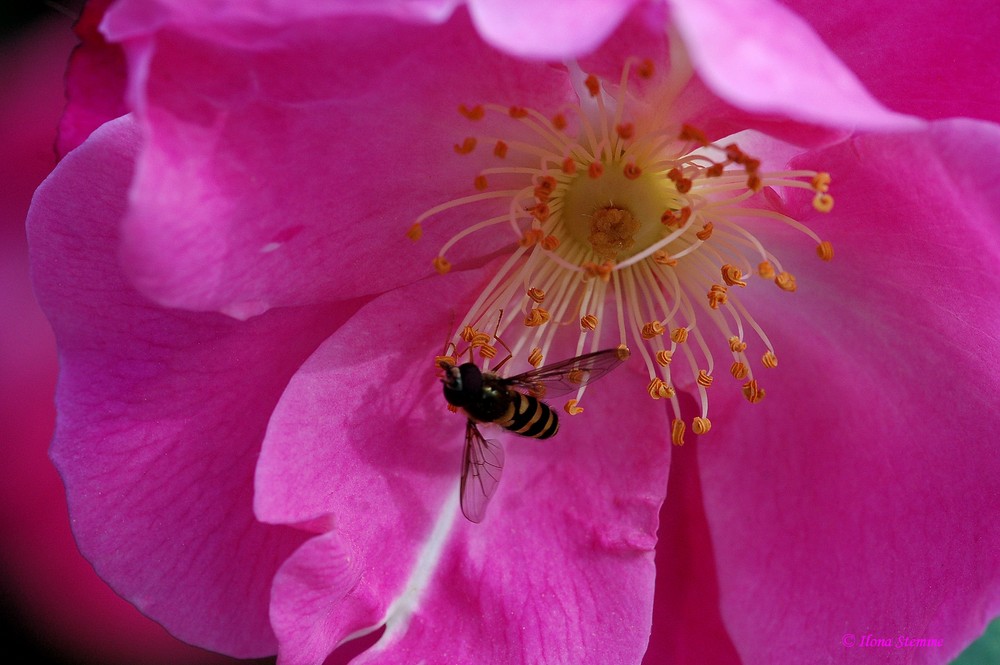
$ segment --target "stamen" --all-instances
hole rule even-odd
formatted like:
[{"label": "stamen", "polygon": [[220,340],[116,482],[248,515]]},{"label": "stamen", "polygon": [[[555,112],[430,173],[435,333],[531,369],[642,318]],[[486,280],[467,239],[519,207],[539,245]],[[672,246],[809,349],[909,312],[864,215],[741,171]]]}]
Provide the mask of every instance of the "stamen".
[{"label": "stamen", "polygon": [[543,356],[540,348],[534,347],[531,351],[528,357],[528,361],[532,366],[536,368],[540,366],[543,359]]},{"label": "stamen", "polygon": [[823,261],[831,261],[834,257],[832,244],[828,241],[822,241],[817,247],[817,254]]},{"label": "stamen", "polygon": [[793,275],[787,272],[782,272],[775,277],[775,283],[783,290],[790,292],[794,292],[797,288],[796,281]]},{"label": "stamen", "polygon": [[696,435],[702,435],[707,433],[711,428],[711,421],[707,418],[698,416],[692,419],[692,429]]},{"label": "stamen", "polygon": [[[631,344],[647,373],[649,397],[669,400],[673,411],[671,442],[682,446],[686,428],[676,396],[678,389],[689,390],[700,403],[701,414],[689,422],[696,436],[709,432],[708,395],[717,363],[739,382],[741,392],[750,403],[760,402],[765,394],[752,375],[750,353],[769,369],[777,368],[776,350],[742,298],[771,281],[786,292],[797,289],[791,261],[765,242],[766,225],[789,226],[810,238],[821,261],[833,260],[833,246],[802,223],[780,212],[773,191],[796,188],[810,192],[815,209],[826,213],[833,205],[830,174],[805,170],[771,171],[733,139],[713,140],[700,129],[670,115],[689,74],[682,52],[671,48],[671,60],[678,66],[657,83],[652,60],[627,59],[618,82],[609,84],[571,62],[566,70],[580,103],[544,111],[514,104],[489,103],[458,107],[461,116],[477,124],[469,136],[455,136],[454,152],[468,156],[480,145],[493,147],[478,154],[497,163],[469,174],[477,193],[448,201],[419,215],[406,233],[411,240],[420,241],[426,220],[456,208],[497,206],[496,212],[474,218],[454,233],[433,258],[434,270],[445,275],[452,265],[444,256],[469,235],[510,229],[510,254],[474,301],[457,330],[467,349],[478,349],[485,366],[496,357],[495,335],[514,359],[502,365],[506,372],[520,363],[541,368],[545,357],[565,358],[616,345],[625,357]],[[582,387],[563,408],[570,414],[581,413]],[[646,79],[639,104],[632,86],[635,77]],[[517,316],[496,317],[499,310],[519,312]],[[725,363],[712,355],[722,352]]]},{"label": "stamen", "polygon": [[470,120],[476,121],[481,119],[484,117],[485,113],[484,109],[482,105],[477,105],[470,108],[463,104],[459,106],[459,112],[465,117]]},{"label": "stamen", "polygon": [[451,263],[446,259],[442,256],[438,256],[433,260],[433,264],[435,269],[438,273],[443,275],[448,273],[451,268]]},{"label": "stamen", "polygon": [[684,421],[679,419],[672,420],[671,433],[671,440],[674,446],[683,446],[684,442],[684,436],[686,427]]},{"label": "stamen", "polygon": [[524,321],[524,325],[530,327],[534,327],[542,325],[546,323],[550,320],[550,313],[545,309],[537,306],[530,311]]},{"label": "stamen", "polygon": [[527,290],[528,297],[536,303],[541,304],[544,300],[545,296],[545,292],[543,290],[533,287]]},{"label": "stamen", "polygon": [[461,154],[468,154],[472,152],[475,148],[477,143],[475,138],[471,137],[466,137],[461,145],[457,144],[454,145],[454,149],[456,153]]}]

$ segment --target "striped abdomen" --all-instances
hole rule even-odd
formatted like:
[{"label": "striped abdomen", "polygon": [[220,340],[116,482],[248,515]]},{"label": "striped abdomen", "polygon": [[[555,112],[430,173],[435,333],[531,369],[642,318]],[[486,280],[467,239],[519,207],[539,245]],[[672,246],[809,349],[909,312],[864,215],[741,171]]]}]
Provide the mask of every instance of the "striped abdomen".
[{"label": "striped abdomen", "polygon": [[510,393],[511,401],[506,411],[495,423],[508,430],[521,435],[541,439],[549,438],[557,432],[559,426],[557,413],[544,403],[534,397],[512,390]]}]

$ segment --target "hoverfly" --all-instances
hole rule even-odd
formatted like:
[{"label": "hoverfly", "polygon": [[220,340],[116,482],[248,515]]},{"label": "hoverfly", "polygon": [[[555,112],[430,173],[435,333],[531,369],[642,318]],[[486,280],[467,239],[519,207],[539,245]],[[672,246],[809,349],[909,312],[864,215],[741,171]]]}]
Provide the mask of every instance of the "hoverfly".
[{"label": "hoverfly", "polygon": [[504,451],[499,441],[484,438],[478,428],[478,423],[493,423],[516,434],[541,439],[551,438],[558,431],[559,421],[556,411],[540,399],[544,396],[549,397],[570,393],[604,376],[629,356],[622,347],[585,354],[509,377],[502,377],[490,371],[484,371],[471,360],[460,365],[443,360],[437,363],[446,374],[442,380],[444,395],[449,404],[463,411],[467,417],[460,487],[461,510],[467,519],[478,524],[484,517],[487,506],[498,485],[504,463]]}]

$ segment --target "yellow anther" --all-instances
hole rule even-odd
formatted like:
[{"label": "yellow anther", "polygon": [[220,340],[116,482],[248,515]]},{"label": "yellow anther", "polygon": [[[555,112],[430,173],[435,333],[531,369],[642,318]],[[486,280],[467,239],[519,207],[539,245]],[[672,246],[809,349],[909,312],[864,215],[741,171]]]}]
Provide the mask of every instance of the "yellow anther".
[{"label": "yellow anther", "polygon": [[708,374],[706,370],[700,369],[696,380],[699,385],[703,387],[710,387],[714,381],[714,377]]},{"label": "yellow anther", "polygon": [[553,251],[559,247],[560,242],[557,236],[551,235],[546,235],[542,240],[540,244],[542,248],[548,251]]},{"label": "yellow anther", "polygon": [[829,241],[822,241],[817,247],[817,254],[823,261],[830,261],[833,259],[834,253],[832,245]]},{"label": "yellow anther", "polygon": [[581,318],[581,328],[587,330],[594,331],[599,323],[598,317],[592,314],[588,314]]},{"label": "yellow anther", "polygon": [[570,157],[566,157],[562,163],[562,172],[567,175],[572,175],[576,173],[576,161]]},{"label": "yellow anther", "polygon": [[778,361],[773,351],[769,350],[762,356],[762,363],[765,367],[770,368],[774,368],[778,366]]},{"label": "yellow anther", "polygon": [[491,338],[489,334],[476,330],[468,341],[471,348],[489,346]]},{"label": "yellow anther", "polygon": [[536,307],[529,312],[524,321],[524,325],[530,327],[536,327],[544,324],[550,320],[550,313],[545,309],[541,307]]},{"label": "yellow anther", "polygon": [[541,304],[544,300],[546,295],[544,291],[536,287],[531,287],[526,291],[527,296],[537,304]]},{"label": "yellow anther", "polygon": [[623,173],[626,178],[630,180],[634,180],[638,178],[642,175],[642,171],[640,167],[639,167],[633,163],[627,163],[623,168]]},{"label": "yellow anther", "polygon": [[454,144],[454,149],[457,154],[470,154],[475,148],[477,143],[475,138],[471,137],[466,137],[461,145],[457,144]]},{"label": "yellow anther", "polygon": [[679,419],[672,420],[671,435],[671,440],[674,446],[683,446],[686,427],[684,421]]},{"label": "yellow anther", "polygon": [[543,232],[539,229],[528,229],[522,235],[518,242],[521,247],[527,248],[532,246],[537,242],[541,241],[543,237]]},{"label": "yellow anther", "polygon": [[555,178],[551,176],[546,176],[539,179],[533,191],[534,196],[541,201],[546,201],[557,186],[557,182]]},{"label": "yellow anther", "polygon": [[727,285],[745,287],[747,282],[742,281],[742,271],[738,268],[730,264],[726,264],[721,267],[721,273],[723,280]]},{"label": "yellow anther", "polygon": [[819,172],[812,178],[811,183],[812,188],[817,192],[824,193],[828,191],[831,180],[830,174],[826,172]]},{"label": "yellow anther", "polygon": [[697,435],[701,435],[705,434],[710,430],[712,425],[710,419],[703,417],[695,417],[692,421],[692,430]]},{"label": "yellow anther", "polygon": [[732,352],[737,353],[743,352],[747,347],[747,343],[741,340],[738,337],[734,336],[729,338],[729,346]]},{"label": "yellow anther", "polygon": [[467,343],[472,341],[475,337],[477,335],[477,331],[471,326],[466,325],[463,329],[460,334],[460,338]]},{"label": "yellow anther", "polygon": [[662,335],[667,331],[660,321],[653,321],[645,324],[641,330],[641,336],[645,339],[651,339],[660,335]]},{"label": "yellow anther", "polygon": [[532,217],[543,223],[548,220],[551,213],[549,206],[545,202],[540,202],[535,204],[528,209]]},{"label": "yellow anther", "polygon": [[697,238],[703,241],[707,241],[711,236],[714,230],[714,226],[712,222],[708,222],[703,226],[701,231],[699,231],[695,234]]},{"label": "yellow anther", "polygon": [[679,139],[683,141],[692,141],[704,147],[709,145],[709,141],[703,131],[689,124],[684,124],[679,135]]},{"label": "yellow anther", "polygon": [[407,232],[407,236],[411,241],[415,242],[421,239],[423,234],[422,227],[420,223],[414,223]]},{"label": "yellow anther", "polygon": [[672,352],[665,350],[659,350],[655,355],[656,362],[662,367],[666,367],[670,365],[672,361]]},{"label": "yellow anther", "polygon": [[672,398],[676,394],[675,390],[658,377],[653,377],[647,387],[648,394],[654,399],[667,399]]},{"label": "yellow anther", "polygon": [[742,392],[745,398],[752,404],[760,402],[765,396],[765,391],[761,388],[759,386],[756,380],[748,380],[742,387]]},{"label": "yellow anther", "polygon": [[537,368],[541,365],[543,359],[543,355],[540,348],[534,347],[529,354],[528,359],[528,363]]},{"label": "yellow anther", "polygon": [[479,346],[479,354],[481,358],[488,359],[494,359],[497,353],[497,348],[487,343]]},{"label": "yellow anther", "polygon": [[484,117],[485,111],[482,105],[477,105],[470,108],[463,104],[459,106],[459,112],[468,119],[473,121],[481,119]]},{"label": "yellow anther", "polygon": [[652,256],[653,261],[658,264],[668,266],[675,266],[679,263],[677,260],[672,258],[665,250],[657,250]]},{"label": "yellow anther", "polygon": [[443,355],[439,356],[435,356],[434,363],[436,368],[440,370],[442,367],[447,366],[451,367],[456,365],[456,360],[453,356],[447,355]]},{"label": "yellow anther", "polygon": [[623,342],[616,347],[616,354],[617,358],[621,361],[625,361],[630,357],[631,353],[627,346]]},{"label": "yellow anther", "polygon": [[446,258],[442,256],[438,256],[432,262],[435,269],[438,273],[443,275],[449,272],[451,268],[451,264]]},{"label": "yellow anther", "polygon": [[775,276],[775,270],[772,264],[768,261],[764,261],[759,264],[757,271],[759,276],[765,279],[773,279]]},{"label": "yellow anther", "polygon": [[581,266],[584,271],[585,279],[596,277],[600,278],[602,282],[608,282],[612,271],[615,265],[610,261],[606,261],[601,265],[591,262],[584,262]]},{"label": "yellow anther", "polygon": [[777,275],[774,281],[783,291],[794,292],[797,288],[795,277],[789,272],[785,271]]},{"label": "yellow anther", "polygon": [[676,227],[680,228],[686,225],[692,214],[692,210],[690,206],[685,206],[678,211],[672,209],[668,209],[663,212],[660,219],[661,223],[669,227]]},{"label": "yellow anther", "polygon": [[727,287],[717,284],[711,285],[711,287],[707,295],[709,306],[713,309],[718,309],[719,306],[726,304],[728,300],[727,291]]},{"label": "yellow anther", "polygon": [[684,327],[680,327],[673,330],[670,336],[672,340],[676,343],[683,343],[687,341],[688,337],[688,329]]},{"label": "yellow anther", "polygon": [[569,371],[566,375],[566,380],[571,383],[578,385],[582,385],[586,377],[586,373],[582,370],[578,368],[576,368]]},{"label": "yellow anther", "polygon": [[571,399],[567,401],[564,407],[565,411],[570,415],[577,415],[585,410],[581,407],[577,406],[578,402],[576,399]]},{"label": "yellow anther", "polygon": [[747,377],[749,370],[748,366],[744,363],[739,361],[735,361],[730,368],[730,372],[734,378],[741,380]]},{"label": "yellow anther", "polygon": [[827,193],[818,193],[813,199],[812,204],[815,210],[820,212],[827,213],[831,211],[834,205],[834,200],[833,196]]}]

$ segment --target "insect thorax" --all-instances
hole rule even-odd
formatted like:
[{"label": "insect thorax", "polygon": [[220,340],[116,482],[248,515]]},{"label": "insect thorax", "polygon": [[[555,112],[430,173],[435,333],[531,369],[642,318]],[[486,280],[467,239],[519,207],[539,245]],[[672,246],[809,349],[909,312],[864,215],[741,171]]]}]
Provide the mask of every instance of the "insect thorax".
[{"label": "insect thorax", "polygon": [[505,414],[511,400],[510,389],[504,385],[499,378],[494,375],[487,373],[482,375],[482,381],[481,388],[475,392],[466,393],[466,403],[463,408],[470,417],[481,422],[493,422]]}]

